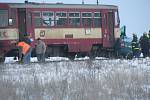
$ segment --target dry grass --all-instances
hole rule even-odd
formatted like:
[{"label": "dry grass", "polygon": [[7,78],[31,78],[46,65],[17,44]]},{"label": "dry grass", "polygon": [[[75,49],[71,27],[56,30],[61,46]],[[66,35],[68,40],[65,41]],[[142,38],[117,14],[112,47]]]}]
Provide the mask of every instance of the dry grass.
[{"label": "dry grass", "polygon": [[[148,69],[146,70],[141,67],[136,67],[129,63],[123,64],[122,63],[124,62],[120,61],[113,62],[111,61],[102,61],[94,62],[89,61],[85,62],[69,62],[63,63],[61,62],[42,65],[38,65],[38,69],[36,65],[30,65],[30,67],[26,67],[21,65],[18,67],[25,68],[22,70],[18,70],[15,74],[13,73],[9,74],[7,69],[10,69],[10,66],[5,68],[1,68],[0,85],[0,100],[149,100],[150,96],[150,70]],[[53,73],[53,75],[49,75],[49,76],[44,78],[44,80],[50,80],[44,83],[41,77],[40,77],[42,73],[44,75],[48,73]],[[21,75],[17,77],[23,81],[15,80],[11,75]],[[22,83],[23,82],[28,79],[27,76],[28,76],[32,77],[32,81],[30,78],[30,82]],[[28,75],[23,77],[23,75],[26,75],[27,73]]]}]

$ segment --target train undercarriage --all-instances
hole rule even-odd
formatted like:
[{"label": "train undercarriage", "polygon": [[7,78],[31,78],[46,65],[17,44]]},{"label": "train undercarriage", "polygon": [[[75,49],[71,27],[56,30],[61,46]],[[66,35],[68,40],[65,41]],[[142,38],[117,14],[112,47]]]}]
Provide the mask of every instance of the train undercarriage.
[{"label": "train undercarriage", "polygon": [[[75,58],[79,58],[87,56],[88,57],[92,60],[96,58],[94,57],[103,57],[111,59],[114,58],[112,59],[121,58],[127,58],[127,57],[118,53],[119,52],[113,49],[115,48],[102,48],[104,47],[100,44],[97,44],[92,46],[91,51],[87,52],[69,52],[69,48],[67,44],[66,45],[62,44],[58,44],[60,45],[48,45],[47,48],[45,55],[46,58],[51,57],[66,57],[70,59],[70,60],[74,60]],[[0,57],[0,63],[3,63],[5,61],[5,57],[14,57],[14,58],[18,57],[19,51],[16,49],[14,49],[8,52],[6,53],[8,54],[1,54]],[[32,57],[36,57],[36,54],[35,47],[32,52]],[[129,56],[131,56],[130,54]]]}]

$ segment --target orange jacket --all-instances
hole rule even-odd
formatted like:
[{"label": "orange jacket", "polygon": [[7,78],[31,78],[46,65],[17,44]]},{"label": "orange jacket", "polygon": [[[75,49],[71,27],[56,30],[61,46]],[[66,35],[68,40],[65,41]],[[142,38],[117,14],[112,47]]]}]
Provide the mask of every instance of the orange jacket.
[{"label": "orange jacket", "polygon": [[16,45],[22,48],[22,52],[24,55],[27,54],[28,50],[29,52],[30,47],[31,46],[24,42],[20,42]]}]

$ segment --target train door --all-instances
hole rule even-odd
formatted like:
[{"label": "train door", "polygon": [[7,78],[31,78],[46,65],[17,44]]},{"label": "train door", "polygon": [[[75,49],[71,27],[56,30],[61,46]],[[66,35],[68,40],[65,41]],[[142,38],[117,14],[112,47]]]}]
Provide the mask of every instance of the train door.
[{"label": "train door", "polygon": [[23,40],[25,35],[30,35],[33,39],[34,35],[34,28],[32,24],[32,13],[31,9],[19,8],[18,11],[18,22],[19,36],[19,40]]},{"label": "train door", "polygon": [[111,10],[109,13],[108,11],[108,25],[109,37],[110,45],[113,46],[115,41],[114,30],[114,14]]},{"label": "train door", "polygon": [[105,11],[104,13],[103,11],[102,22],[102,33],[103,43],[103,47],[108,47],[106,48],[112,47],[115,39],[114,38],[114,19],[113,12],[111,11]]},{"label": "train door", "polygon": [[19,40],[21,40],[25,37],[24,36],[27,32],[26,27],[27,29],[26,24],[26,9],[22,8],[19,8],[18,11],[18,24],[19,36]]},{"label": "train door", "polygon": [[27,26],[26,27],[27,33],[26,34],[31,36],[33,39],[34,35],[34,30],[32,18],[32,10],[30,9],[26,9],[26,22]]}]

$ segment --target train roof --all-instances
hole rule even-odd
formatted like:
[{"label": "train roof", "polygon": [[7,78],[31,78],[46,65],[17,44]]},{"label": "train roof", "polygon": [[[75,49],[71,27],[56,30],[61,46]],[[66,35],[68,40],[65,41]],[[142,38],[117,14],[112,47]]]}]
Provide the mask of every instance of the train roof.
[{"label": "train roof", "polygon": [[94,4],[70,4],[56,3],[57,4],[51,3],[8,3],[9,7],[14,8],[68,8],[83,9],[118,9],[118,6],[112,5],[106,5],[98,4],[100,5]]}]

